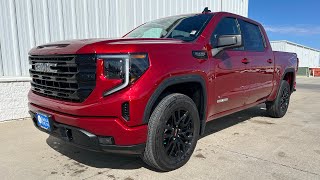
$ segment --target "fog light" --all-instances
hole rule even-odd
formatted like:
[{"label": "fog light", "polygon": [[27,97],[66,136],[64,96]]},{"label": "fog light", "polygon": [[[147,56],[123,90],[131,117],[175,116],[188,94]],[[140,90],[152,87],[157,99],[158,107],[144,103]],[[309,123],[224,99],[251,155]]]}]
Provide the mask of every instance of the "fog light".
[{"label": "fog light", "polygon": [[114,142],[113,137],[100,137],[98,138],[99,144],[106,145],[110,145],[114,144]]}]

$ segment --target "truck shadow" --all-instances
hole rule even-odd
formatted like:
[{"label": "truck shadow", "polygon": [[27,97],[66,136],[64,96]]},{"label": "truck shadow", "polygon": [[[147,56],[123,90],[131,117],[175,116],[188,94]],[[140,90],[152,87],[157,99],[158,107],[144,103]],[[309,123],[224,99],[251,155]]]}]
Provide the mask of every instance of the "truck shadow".
[{"label": "truck shadow", "polygon": [[241,111],[224,117],[216,119],[212,121],[207,122],[205,129],[205,131],[201,138],[205,137],[214,133],[218,132],[222,130],[240,123],[244,123],[248,120],[254,117],[263,117],[267,116],[266,110],[265,108],[265,104],[260,104],[260,105]]},{"label": "truck shadow", "polygon": [[[142,167],[146,168],[153,171],[158,171],[147,165],[137,156],[132,156],[112,154],[97,152],[90,151],[83,149],[70,145],[62,140],[56,138],[52,136],[49,136],[46,141],[49,146],[53,149],[61,154],[61,156],[66,156],[70,162],[62,165],[68,167],[72,165],[79,165],[79,163],[86,166],[97,168],[125,169],[138,169]],[[215,133],[235,125],[239,123],[243,123],[251,118],[259,116],[266,116],[265,105],[261,105],[221,118],[211,121],[207,123],[204,135],[199,138],[203,138],[207,136]]]},{"label": "truck shadow", "polygon": [[62,140],[50,135],[47,139],[46,142],[50,147],[61,154],[61,156],[66,156],[69,160],[62,166],[69,167],[75,164],[79,163],[86,166],[98,168],[124,169],[137,169],[143,167],[150,169],[150,167],[147,167],[143,162],[138,156],[111,154],[100,152],[96,152],[83,149],[69,144]]}]

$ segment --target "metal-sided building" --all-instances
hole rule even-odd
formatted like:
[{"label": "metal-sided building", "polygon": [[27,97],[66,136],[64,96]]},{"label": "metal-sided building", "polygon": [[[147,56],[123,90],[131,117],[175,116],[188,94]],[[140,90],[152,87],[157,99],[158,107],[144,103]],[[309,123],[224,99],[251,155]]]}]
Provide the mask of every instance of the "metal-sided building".
[{"label": "metal-sided building", "polygon": [[248,0],[0,0],[0,121],[28,117],[27,102],[27,93],[30,87],[28,56],[28,51],[33,47],[44,43],[68,39],[110,37],[120,37],[133,28],[145,22],[159,18],[172,15],[203,12],[204,7],[208,7],[213,11],[226,11],[248,17]]},{"label": "metal-sided building", "polygon": [[308,76],[310,74],[309,69],[312,68],[319,68],[320,66],[320,50],[314,49],[306,46],[291,42],[283,40],[281,41],[271,41],[272,50],[277,51],[292,52],[296,53],[299,59],[299,68],[298,75]]}]

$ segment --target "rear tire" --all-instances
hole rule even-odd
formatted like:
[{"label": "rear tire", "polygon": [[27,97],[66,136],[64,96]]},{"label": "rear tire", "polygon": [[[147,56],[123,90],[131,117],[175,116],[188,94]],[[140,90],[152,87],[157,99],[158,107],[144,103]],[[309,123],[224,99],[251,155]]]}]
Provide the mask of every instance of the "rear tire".
[{"label": "rear tire", "polygon": [[170,94],[163,98],[154,110],[149,120],[148,129],[148,134],[145,151],[142,156],[143,161],[149,165],[161,171],[170,171],[178,168],[187,163],[195,148],[198,138],[199,138],[200,122],[198,111],[196,106],[192,99],[187,96],[182,94],[174,93],[175,94]]},{"label": "rear tire", "polygon": [[286,113],[289,106],[290,97],[291,93],[290,86],[288,82],[284,80],[282,80],[280,86],[279,91],[276,98],[273,102],[267,102],[266,105],[268,115],[275,118],[279,118],[283,117]]}]

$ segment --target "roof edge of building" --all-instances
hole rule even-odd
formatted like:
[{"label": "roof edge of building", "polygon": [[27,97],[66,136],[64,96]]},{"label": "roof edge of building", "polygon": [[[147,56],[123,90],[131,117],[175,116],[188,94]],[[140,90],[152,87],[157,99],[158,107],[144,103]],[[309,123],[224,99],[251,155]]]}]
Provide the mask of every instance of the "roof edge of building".
[{"label": "roof edge of building", "polygon": [[302,48],[308,49],[311,50],[318,52],[320,52],[320,50],[318,49],[313,48],[303,45],[296,43],[286,40],[277,40],[275,41],[270,41],[270,43],[285,42],[285,43],[301,47]]}]

